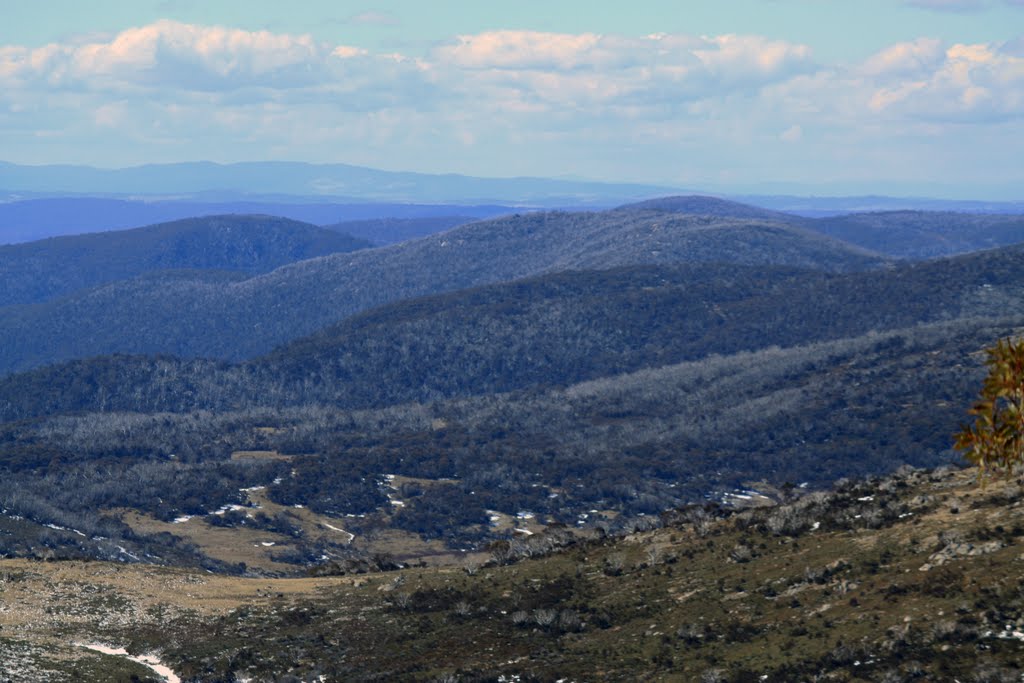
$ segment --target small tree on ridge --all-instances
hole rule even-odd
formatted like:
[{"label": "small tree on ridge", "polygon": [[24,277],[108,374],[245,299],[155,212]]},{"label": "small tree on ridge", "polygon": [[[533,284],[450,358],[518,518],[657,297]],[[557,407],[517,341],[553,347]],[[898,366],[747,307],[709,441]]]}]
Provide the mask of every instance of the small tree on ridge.
[{"label": "small tree on ridge", "polygon": [[955,437],[955,448],[965,451],[965,457],[979,468],[979,477],[983,479],[993,473],[1011,475],[1016,466],[1024,463],[1024,338],[999,340],[995,346],[986,350],[989,373],[984,382],[980,399],[969,412],[975,419],[973,425],[965,425]]}]

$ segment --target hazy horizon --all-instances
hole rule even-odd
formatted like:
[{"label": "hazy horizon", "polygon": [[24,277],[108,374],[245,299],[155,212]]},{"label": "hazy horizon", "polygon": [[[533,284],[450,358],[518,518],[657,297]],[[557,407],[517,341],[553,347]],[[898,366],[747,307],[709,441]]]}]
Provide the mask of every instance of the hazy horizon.
[{"label": "hazy horizon", "polygon": [[0,33],[0,141],[5,161],[28,165],[66,164],[118,169],[152,163],[285,161],[347,164],[385,170],[484,177],[582,178],[603,182],[650,184],[720,193],[859,194],[1018,200],[1024,180],[1024,32],[1022,0],[870,0],[854,5],[833,0],[738,0],[732,3],[643,1],[621,6],[526,2],[503,8],[456,1],[429,6],[398,0],[368,4],[309,2],[282,10],[278,3],[200,3],[185,0],[102,1],[85,6],[64,1],[8,8]]}]

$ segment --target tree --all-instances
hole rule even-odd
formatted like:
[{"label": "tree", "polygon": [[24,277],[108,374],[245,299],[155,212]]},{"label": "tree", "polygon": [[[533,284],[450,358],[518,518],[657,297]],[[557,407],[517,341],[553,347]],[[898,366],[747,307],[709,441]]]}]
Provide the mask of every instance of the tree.
[{"label": "tree", "polygon": [[973,425],[965,425],[955,437],[955,448],[965,451],[965,457],[979,468],[979,477],[983,479],[993,473],[1011,474],[1016,466],[1024,463],[1024,337],[1015,341],[1010,339],[999,340],[995,346],[986,350],[989,372],[984,381],[980,399],[968,413],[976,417]]}]

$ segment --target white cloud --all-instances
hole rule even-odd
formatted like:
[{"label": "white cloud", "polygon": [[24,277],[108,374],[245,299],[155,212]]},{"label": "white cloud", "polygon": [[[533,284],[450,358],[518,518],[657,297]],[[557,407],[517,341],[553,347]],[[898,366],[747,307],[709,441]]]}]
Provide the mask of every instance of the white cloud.
[{"label": "white cloud", "polygon": [[878,88],[871,99],[871,108],[877,112],[889,112],[922,120],[970,122],[979,123],[995,119],[1024,118],[1024,59],[1002,51],[996,46],[985,44],[955,44],[945,49],[941,59],[928,70],[921,70],[914,76],[895,85]]},{"label": "white cloud", "polygon": [[887,78],[892,77],[911,77],[932,71],[939,66],[946,56],[940,39],[920,38],[914,41],[898,43],[881,50],[867,59],[860,70],[869,77]]},{"label": "white cloud", "polygon": [[40,79],[55,87],[100,87],[126,86],[215,91],[257,85],[279,88],[303,87],[323,80],[332,56],[349,57],[342,46],[329,46],[315,42],[310,36],[252,32],[229,28],[200,26],[164,20],[149,25],[128,29],[105,41],[62,45],[53,44],[33,49],[10,47],[0,50],[0,77],[22,81]]},{"label": "white cloud", "polygon": [[[928,37],[893,44],[856,64],[821,64],[807,46],[762,36],[657,34],[645,36],[495,31],[457,37],[422,56],[377,53],[349,45],[324,43],[305,36],[162,21],[112,34],[39,47],[0,46],[0,139],[5,150],[29,149],[27,139],[58,134],[66,149],[105,146],[117,152],[226,160],[275,156],[425,169],[428,163],[449,163],[448,169],[490,174],[629,173],[623,165],[636,156],[636,167],[666,176],[698,149],[725,175],[747,164],[752,156],[790,155],[825,148],[860,159],[871,149],[880,158],[897,153],[905,136],[921,135],[933,141],[969,123],[980,129],[1024,119],[1024,43],[950,45]],[[127,144],[110,145],[113,131]]]},{"label": "white cloud", "polygon": [[796,142],[800,141],[803,135],[803,131],[801,125],[792,125],[780,134],[780,139],[786,142]]}]

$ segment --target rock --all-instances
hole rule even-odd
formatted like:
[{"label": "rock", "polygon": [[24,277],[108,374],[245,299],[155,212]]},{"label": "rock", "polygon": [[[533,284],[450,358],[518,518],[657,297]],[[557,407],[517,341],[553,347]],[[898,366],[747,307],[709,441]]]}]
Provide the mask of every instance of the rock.
[{"label": "rock", "polygon": [[920,571],[927,571],[933,567],[940,566],[953,559],[960,557],[986,555],[1002,549],[1005,545],[999,541],[991,541],[975,545],[967,542],[953,542],[948,544],[941,550],[931,555],[928,562],[920,568]]}]

